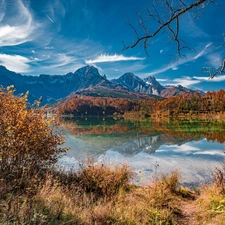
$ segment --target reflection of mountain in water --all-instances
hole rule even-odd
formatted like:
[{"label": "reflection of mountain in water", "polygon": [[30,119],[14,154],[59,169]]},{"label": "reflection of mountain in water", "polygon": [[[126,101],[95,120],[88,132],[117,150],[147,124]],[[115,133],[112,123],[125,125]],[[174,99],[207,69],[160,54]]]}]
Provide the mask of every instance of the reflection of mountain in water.
[{"label": "reflection of mountain in water", "polygon": [[166,134],[158,134],[160,135],[146,136],[137,138],[129,140],[129,141],[124,143],[120,146],[111,149],[118,152],[124,155],[135,155],[141,152],[145,152],[151,154],[155,153],[156,150],[159,149],[160,146],[165,145],[180,145],[185,143],[189,141],[185,140],[183,140],[179,138]]},{"label": "reflection of mountain in water", "polygon": [[108,144],[105,140],[101,142],[97,136],[88,141],[83,139],[77,138],[70,135],[66,135],[66,144],[65,146],[71,149],[67,152],[67,156],[70,157],[82,158],[88,155],[88,156],[95,157],[103,154],[110,149],[118,152],[125,156],[130,156],[135,155],[141,152],[146,152],[144,153],[152,154],[163,145],[180,145],[185,143],[189,140],[185,140],[166,134],[154,134],[147,136],[142,136],[134,138],[132,135],[129,139],[126,135],[124,139],[120,135],[120,142],[113,142],[108,140]]},{"label": "reflection of mountain in water", "polygon": [[68,119],[60,122],[65,133],[66,139],[66,146],[71,148],[59,162],[59,164],[67,168],[74,168],[78,165],[80,160],[86,160],[87,155],[102,163],[127,163],[137,172],[137,182],[146,184],[153,175],[157,165],[157,172],[160,174],[178,169],[182,177],[182,181],[189,185],[194,184],[195,186],[203,182],[207,182],[206,178],[210,173],[209,169],[221,165],[224,159],[223,149],[223,145],[218,143],[223,143],[225,139],[225,123],[221,123],[205,121],[174,121],[170,122],[142,121],[134,121],[114,120],[111,118],[85,118],[77,119]]},{"label": "reflection of mountain in water", "polygon": [[65,132],[67,137],[66,142],[66,146],[71,148],[67,155],[76,155],[76,157],[89,155],[94,157],[104,153],[110,149],[118,152],[126,156],[136,155],[140,152],[144,152],[152,154],[163,145],[181,145],[192,140],[199,140],[205,138],[208,140],[223,142],[225,138],[225,127],[224,123],[220,123],[204,121],[174,121],[170,123],[150,121],[134,121],[136,122],[121,120],[114,120],[111,118],[87,118],[89,119],[82,118],[80,119],[76,118],[76,120],[72,119],[67,119],[61,122],[62,127]]}]

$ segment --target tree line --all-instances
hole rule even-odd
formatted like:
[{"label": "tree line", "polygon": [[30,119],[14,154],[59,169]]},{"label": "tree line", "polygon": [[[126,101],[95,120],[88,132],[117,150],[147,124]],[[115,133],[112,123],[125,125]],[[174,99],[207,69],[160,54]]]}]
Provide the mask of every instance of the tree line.
[{"label": "tree line", "polygon": [[205,113],[221,113],[225,112],[225,91],[223,90],[207,92],[204,96],[197,92],[170,97],[165,99],[149,100],[134,100],[122,98],[112,98],[90,97],[86,96],[82,97],[78,95],[74,95],[58,106],[57,111],[60,115],[89,116],[100,116],[125,115],[140,112],[145,116],[150,116],[153,114],[158,114],[174,116],[182,114]]}]

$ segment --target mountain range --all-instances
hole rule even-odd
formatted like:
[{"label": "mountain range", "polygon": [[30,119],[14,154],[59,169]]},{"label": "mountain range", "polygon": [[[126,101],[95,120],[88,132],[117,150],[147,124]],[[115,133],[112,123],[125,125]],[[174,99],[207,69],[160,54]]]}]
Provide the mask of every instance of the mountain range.
[{"label": "mountain range", "polygon": [[84,95],[101,96],[104,91],[104,97],[134,96],[142,98],[147,98],[151,95],[151,98],[166,97],[195,92],[182,86],[162,86],[154,77],[150,76],[144,79],[142,79],[132,73],[126,73],[117,79],[108,80],[105,75],[100,75],[96,67],[90,66],[83,67],[77,70],[73,73],[71,72],[65,75],[52,75],[42,74],[38,76],[28,76],[19,74],[9,70],[3,66],[0,66],[0,86],[6,87],[13,84],[17,93],[24,93],[29,90],[29,102],[33,102],[41,97],[44,104],[53,102],[74,93],[82,94]]}]

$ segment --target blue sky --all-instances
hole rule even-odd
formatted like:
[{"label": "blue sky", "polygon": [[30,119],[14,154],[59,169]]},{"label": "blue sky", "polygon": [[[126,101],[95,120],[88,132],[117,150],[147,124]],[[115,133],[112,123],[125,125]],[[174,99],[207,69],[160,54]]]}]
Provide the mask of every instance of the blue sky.
[{"label": "blue sky", "polygon": [[[213,4],[200,11],[187,13],[180,18],[180,36],[192,50],[181,52],[185,55],[175,61],[176,49],[173,44],[168,42],[168,34],[162,33],[153,40],[152,44],[148,49],[149,57],[147,57],[142,47],[138,46],[133,49],[122,51],[123,47],[122,40],[128,45],[133,43],[135,36],[133,31],[127,24],[126,16],[129,16],[131,22],[137,27],[137,11],[145,12],[144,7],[153,1],[141,0],[137,1],[133,0],[44,0],[0,0],[0,64],[5,66],[10,70],[27,75],[52,74],[64,74],[75,71],[79,68],[86,65],[92,65],[98,68],[101,74],[106,74],[109,79],[117,78],[126,72],[132,72],[142,78],[152,75],[162,84],[182,85],[189,88],[204,90],[217,90],[225,87],[225,75],[217,75],[213,80],[208,80],[208,74],[202,73],[202,67],[211,67],[218,68],[225,56],[225,51],[223,36],[225,32],[225,5],[218,6]],[[194,18],[197,14],[198,18]]]}]

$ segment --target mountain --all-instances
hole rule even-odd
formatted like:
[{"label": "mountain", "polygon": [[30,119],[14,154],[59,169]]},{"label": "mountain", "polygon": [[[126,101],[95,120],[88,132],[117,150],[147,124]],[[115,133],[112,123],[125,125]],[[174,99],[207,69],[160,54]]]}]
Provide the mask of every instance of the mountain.
[{"label": "mountain", "polygon": [[137,76],[132,73],[126,73],[117,79],[113,79],[112,82],[119,84],[125,87],[129,90],[134,92],[146,94],[152,94],[160,96],[160,94],[161,90],[165,89],[154,77],[150,77],[146,78],[143,80]]},{"label": "mountain", "polygon": [[152,94],[161,96],[160,94],[163,89],[167,89],[161,85],[156,79],[155,77],[150,76],[144,79],[144,81],[149,85],[152,87]]},{"label": "mountain", "polygon": [[[126,73],[117,79],[114,79],[111,81],[126,88],[130,91],[145,94],[150,94],[158,96],[165,98],[173,96],[182,95],[180,94],[188,93],[188,94],[196,92],[196,91],[186,88],[180,85],[178,86],[163,86],[157,81],[155,77],[150,76],[142,80],[142,79],[132,73]],[[202,94],[204,94],[202,92],[198,91]]]},{"label": "mountain", "polygon": [[119,84],[125,87],[130,91],[137,92],[137,93],[152,94],[152,89],[150,85],[149,85],[140,78],[132,73],[126,73],[117,79],[113,79],[112,82]]},{"label": "mountain", "polygon": [[199,94],[204,95],[204,92],[203,92],[196,90],[192,90],[184,87],[180,85],[176,86],[168,85],[162,90],[161,89],[160,95],[161,97],[166,98],[173,96],[177,96],[187,93],[185,94],[190,94],[196,92],[201,93]]},{"label": "mountain", "polygon": [[96,68],[92,66],[86,66],[79,69],[73,73],[69,73],[65,75],[48,75],[42,74],[39,76],[25,76],[8,70],[4,67],[0,65],[0,85],[6,87],[10,85],[14,85],[17,93],[25,93],[28,89],[29,93],[29,101],[33,102],[41,96],[43,97],[43,103],[50,103],[67,96],[78,91],[97,85],[102,87],[109,88],[117,90],[121,90],[125,89],[121,86],[111,82],[112,81],[107,80],[105,76],[101,76]]},{"label": "mountain", "polygon": [[29,91],[29,102],[32,103],[42,96],[42,100],[43,104],[50,103],[74,93],[82,95],[105,97],[118,97],[127,98],[128,95],[133,99],[142,99],[175,96],[184,93],[190,93],[194,91],[180,86],[176,87],[170,86],[163,86],[153,77],[148,77],[143,80],[132,73],[126,73],[119,78],[111,81],[107,79],[105,75],[100,75],[97,69],[92,66],[86,66],[79,69],[73,73],[71,72],[65,75],[50,75],[42,74],[38,76],[27,76],[7,70],[4,66],[0,66],[0,85],[6,87],[10,85],[14,85],[17,94]]}]

